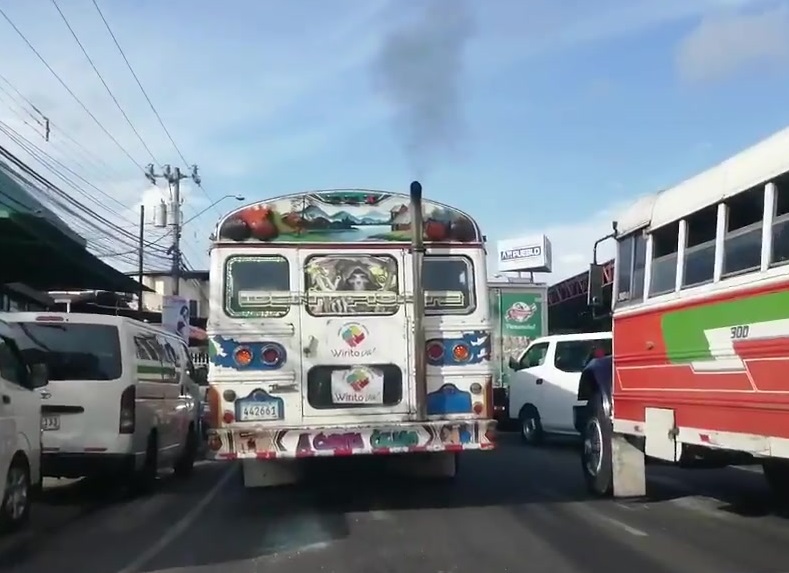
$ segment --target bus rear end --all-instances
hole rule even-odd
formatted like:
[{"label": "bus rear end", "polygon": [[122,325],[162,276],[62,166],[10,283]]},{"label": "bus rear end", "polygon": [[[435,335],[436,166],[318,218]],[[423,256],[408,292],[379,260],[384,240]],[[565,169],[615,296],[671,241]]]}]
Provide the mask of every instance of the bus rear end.
[{"label": "bus rear end", "polygon": [[[409,210],[408,197],[376,192],[350,191],[291,196],[248,207],[228,216],[220,225],[218,242],[211,253],[211,293],[209,391],[210,410],[214,417],[208,445],[213,459],[243,459],[246,485],[275,485],[297,479],[300,458],[365,454],[421,454],[426,473],[454,476],[456,451],[493,448],[489,321],[485,275],[485,253],[481,241],[430,241],[430,220],[426,220],[427,249],[421,240],[410,241],[402,206]],[[228,241],[227,229],[242,223],[258,232]],[[261,239],[270,226],[276,228],[276,236]],[[386,231],[372,234],[370,227],[383,227]]]}]

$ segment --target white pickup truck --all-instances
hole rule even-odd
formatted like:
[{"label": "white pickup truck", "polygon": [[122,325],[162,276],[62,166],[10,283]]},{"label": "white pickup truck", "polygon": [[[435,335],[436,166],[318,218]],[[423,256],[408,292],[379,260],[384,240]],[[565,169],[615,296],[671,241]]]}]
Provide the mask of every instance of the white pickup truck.
[{"label": "white pickup truck", "polygon": [[577,435],[576,412],[585,406],[585,401],[578,401],[578,389],[581,371],[591,358],[611,354],[612,346],[611,332],[590,333],[553,335],[536,339],[518,356],[510,359],[510,368],[514,371],[510,378],[509,399],[509,417],[518,422],[523,441],[530,444],[539,443],[545,434]]}]

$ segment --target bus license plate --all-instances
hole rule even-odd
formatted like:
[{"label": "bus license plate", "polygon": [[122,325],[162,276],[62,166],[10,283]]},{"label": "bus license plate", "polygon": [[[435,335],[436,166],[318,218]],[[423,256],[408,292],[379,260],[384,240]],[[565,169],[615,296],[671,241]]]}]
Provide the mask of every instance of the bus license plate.
[{"label": "bus license plate", "polygon": [[239,410],[239,421],[262,421],[277,420],[281,418],[279,404],[275,402],[251,402],[247,403],[241,403]]},{"label": "bus license plate", "polygon": [[41,420],[41,427],[43,431],[52,431],[60,429],[60,416],[43,416]]}]

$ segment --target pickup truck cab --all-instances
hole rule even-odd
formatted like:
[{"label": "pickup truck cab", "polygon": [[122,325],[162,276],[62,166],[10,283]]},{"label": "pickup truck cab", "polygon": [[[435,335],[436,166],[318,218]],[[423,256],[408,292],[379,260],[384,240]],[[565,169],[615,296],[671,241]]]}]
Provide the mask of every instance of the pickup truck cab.
[{"label": "pickup truck cab", "polygon": [[611,331],[590,333],[553,335],[536,339],[518,356],[510,359],[510,368],[514,371],[510,379],[509,398],[509,417],[518,422],[523,441],[532,444],[539,442],[545,434],[551,434],[575,436],[580,433],[575,419],[587,402],[577,399],[581,373],[587,363],[594,358],[611,354],[612,342]]}]

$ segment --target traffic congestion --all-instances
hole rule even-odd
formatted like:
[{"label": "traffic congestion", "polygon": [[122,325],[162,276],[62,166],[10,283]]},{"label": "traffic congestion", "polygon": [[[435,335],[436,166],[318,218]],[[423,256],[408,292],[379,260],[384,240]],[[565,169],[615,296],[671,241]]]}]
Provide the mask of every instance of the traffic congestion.
[{"label": "traffic congestion", "polygon": [[[780,225],[780,214],[758,222],[755,246],[726,252],[728,236],[720,230],[702,247],[673,238],[678,253],[662,253],[650,232],[657,219],[625,214],[608,238],[618,243],[612,331],[546,335],[526,341],[525,348],[502,350],[502,321],[523,322],[541,309],[520,302],[497,314],[488,299],[514,292],[487,285],[483,234],[468,213],[423,198],[421,184],[412,182],[409,194],[362,190],[316,191],[255,202],[222,216],[212,237],[207,369],[196,368],[186,342],[176,332],[130,318],[73,313],[3,313],[3,401],[9,409],[3,464],[7,474],[0,517],[8,535],[0,544],[0,561],[12,571],[41,571],[66,560],[85,572],[316,570],[349,571],[514,571],[526,567],[579,573],[617,566],[657,572],[782,571],[789,562],[783,425],[775,421],[782,408],[780,305],[753,306],[781,296],[780,236],[761,231]],[[779,178],[732,196],[781,205]],[[589,273],[588,305],[602,306],[602,267],[594,262]],[[670,189],[653,198],[656,204],[668,197],[685,235],[696,227]],[[722,264],[694,267],[696,253],[720,251]],[[702,182],[724,168],[734,183],[740,157],[699,176]],[[725,217],[730,199],[711,197],[711,213]],[[697,178],[677,188],[695,201],[686,211],[696,212],[700,193],[687,193]],[[694,345],[691,327],[706,335],[707,355]],[[747,159],[768,149],[774,139],[742,153]],[[674,324],[676,313],[702,317]]]}]

